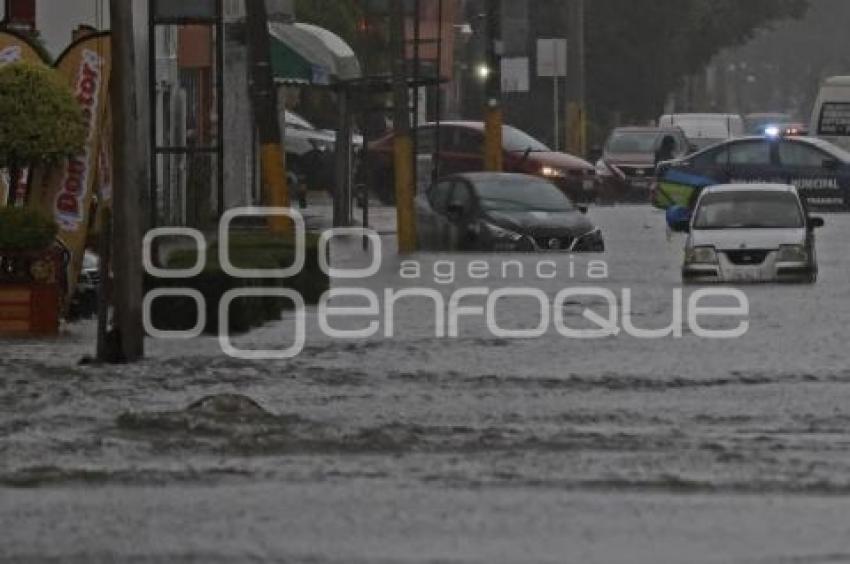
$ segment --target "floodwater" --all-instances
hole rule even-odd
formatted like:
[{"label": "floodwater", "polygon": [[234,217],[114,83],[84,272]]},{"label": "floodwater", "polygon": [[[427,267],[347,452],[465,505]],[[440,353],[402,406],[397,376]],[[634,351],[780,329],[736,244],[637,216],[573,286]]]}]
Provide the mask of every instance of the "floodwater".
[{"label": "floodwater", "polygon": [[[480,315],[463,316],[457,338],[439,338],[432,301],[400,300],[393,316],[394,337],[387,338],[384,289],[427,287],[446,297],[463,288],[538,288],[550,298],[565,288],[600,285],[587,277],[588,260],[603,258],[610,268],[602,285],[623,300],[623,289],[631,289],[634,324],[651,329],[671,324],[683,239],[668,239],[662,215],[642,206],[590,210],[606,233],[610,250],[604,257],[526,256],[508,257],[422,256],[419,279],[403,279],[391,234],[386,236],[381,272],[367,280],[336,280],[335,288],[364,287],[377,293],[382,315],[334,321],[336,329],[378,325],[376,336],[352,341],[323,336],[315,309],[308,311],[305,351],[292,360],[254,362],[226,357],[215,339],[148,343],[149,360],[131,367],[78,366],[77,361],[92,350],[93,325],[73,325],[56,342],[0,342],[0,560],[16,562],[84,562],[513,563],[850,563],[850,369],[847,362],[850,313],[850,216],[827,216],[827,227],[819,233],[820,281],[814,286],[761,286],[744,289],[750,305],[748,334],[734,341],[699,338],[686,321],[681,338],[639,339],[626,334],[592,341],[565,338],[552,327],[542,338],[516,340],[491,334]],[[294,316],[234,340],[242,348],[283,348],[292,343]],[[539,324],[536,301],[504,299],[494,314],[503,327],[526,328]],[[600,299],[578,296],[566,302],[563,318],[581,328],[583,308],[601,309]],[[337,241],[333,253],[351,267],[365,264],[358,241]],[[556,261],[557,280],[537,277],[538,260]],[[484,260],[490,266],[487,278],[469,276],[469,263]],[[718,319],[705,324],[716,329],[737,325],[740,319]],[[455,280],[443,285],[449,271],[446,261],[454,261]],[[461,305],[483,305],[485,298],[466,297]],[[525,266],[522,277],[508,264],[513,259]],[[376,216],[390,225],[391,213]]]}]

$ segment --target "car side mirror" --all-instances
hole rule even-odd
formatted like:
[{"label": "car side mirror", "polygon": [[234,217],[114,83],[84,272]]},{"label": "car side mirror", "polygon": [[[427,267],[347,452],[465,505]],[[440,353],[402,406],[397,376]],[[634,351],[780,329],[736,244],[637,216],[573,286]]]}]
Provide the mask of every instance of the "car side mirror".
[{"label": "car side mirror", "polygon": [[576,208],[581,214],[586,215],[588,214],[589,210],[590,209],[586,206],[580,205],[581,206],[577,206]]},{"label": "car side mirror", "polygon": [[821,228],[825,226],[825,220],[821,217],[810,217],[808,220],[809,229],[817,229]]},{"label": "car side mirror", "polygon": [[691,154],[697,152],[699,149],[697,145],[691,143],[691,144],[688,145],[688,154]]},{"label": "car side mirror", "polygon": [[690,233],[691,229],[689,220],[680,220],[670,224],[670,227],[673,232],[680,233]]},{"label": "car side mirror", "polygon": [[836,159],[824,159],[822,167],[827,170],[836,170],[840,167],[840,162]]}]

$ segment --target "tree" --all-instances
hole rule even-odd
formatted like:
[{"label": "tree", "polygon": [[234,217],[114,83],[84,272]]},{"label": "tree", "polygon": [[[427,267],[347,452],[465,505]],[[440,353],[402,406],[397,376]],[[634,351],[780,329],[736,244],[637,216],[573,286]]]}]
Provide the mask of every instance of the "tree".
[{"label": "tree", "polygon": [[9,169],[11,180],[9,193],[10,201],[14,196],[21,171],[28,168],[52,164],[82,151],[85,142],[86,130],[83,115],[70,90],[53,69],[25,63],[16,63],[0,68],[0,167]]},{"label": "tree", "polygon": [[726,48],[745,43],[761,28],[781,19],[803,17],[808,5],[807,0],[656,0],[650,2],[636,2],[632,0],[596,0],[588,3],[587,26],[588,48],[588,97],[593,120],[599,125],[608,125],[614,112],[619,112],[625,121],[641,121],[657,117],[667,95],[678,87],[685,77],[703,69],[717,53]]}]

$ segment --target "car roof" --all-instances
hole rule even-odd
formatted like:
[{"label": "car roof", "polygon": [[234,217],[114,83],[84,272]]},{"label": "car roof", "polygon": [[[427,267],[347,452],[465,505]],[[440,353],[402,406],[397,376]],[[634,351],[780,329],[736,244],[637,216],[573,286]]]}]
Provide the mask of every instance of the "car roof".
[{"label": "car roof", "polygon": [[720,118],[725,119],[736,119],[741,118],[740,114],[704,113],[682,113],[680,114],[667,114],[661,117],[664,118],[673,118],[677,119],[686,118],[711,119],[716,119]]},{"label": "car roof", "polygon": [[539,181],[544,183],[548,183],[547,181],[536,176],[517,173],[491,172],[468,172],[451,175],[447,178],[459,178],[467,180],[471,182],[504,179],[511,179],[527,181]]},{"label": "car roof", "polygon": [[704,191],[705,194],[710,193],[726,193],[756,191],[763,192],[790,193],[797,194],[797,189],[791,185],[776,183],[741,183],[737,184],[726,184],[707,187]]},{"label": "car roof", "polygon": [[680,133],[683,131],[678,127],[663,127],[641,126],[625,126],[615,128],[613,132],[633,132],[638,133],[642,132],[651,133]]},{"label": "car roof", "polygon": [[827,86],[850,86],[850,76],[834,76],[826,79],[823,84]]}]

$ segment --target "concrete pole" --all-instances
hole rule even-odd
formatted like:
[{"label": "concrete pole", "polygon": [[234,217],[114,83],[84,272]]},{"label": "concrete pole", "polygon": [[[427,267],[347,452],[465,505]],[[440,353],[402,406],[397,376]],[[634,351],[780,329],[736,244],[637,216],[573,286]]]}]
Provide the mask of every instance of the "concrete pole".
[{"label": "concrete pole", "polygon": [[415,221],[414,200],[413,147],[410,124],[410,105],[407,75],[407,53],[405,39],[405,2],[392,2],[390,27],[393,61],[392,65],[394,109],[394,169],[399,252],[403,254],[415,253],[417,246],[417,231]]},{"label": "concrete pole", "polygon": [[567,81],[567,112],[566,127],[567,151],[572,154],[583,157],[587,155],[587,132],[585,39],[585,0],[570,0],[568,18],[568,58]]},{"label": "concrete pole", "polygon": [[487,62],[488,70],[485,100],[485,123],[484,168],[488,171],[499,172],[503,171],[503,119],[501,73],[501,61],[503,52],[501,10],[501,0],[488,0],[487,21]]},{"label": "concrete pole", "polygon": [[114,122],[113,170],[115,174],[114,214],[113,231],[115,253],[113,266],[114,280],[115,330],[108,355],[110,361],[135,362],[144,357],[144,335],[142,319],[143,279],[142,248],[143,222],[146,217],[144,195],[144,162],[140,157],[137,132],[141,126],[136,94],[136,67],[133,14],[133,3],[126,0],[110,0],[113,62],[110,93]]},{"label": "concrete pole", "polygon": [[[267,9],[264,1],[253,0],[246,3],[246,23],[251,71],[251,93],[260,145],[262,180],[264,197],[263,201],[264,205],[274,207],[290,207],[290,201],[280,123],[278,113],[277,90],[274,80],[271,62],[271,48]],[[268,221],[271,231],[279,234],[291,231],[293,224],[287,217],[271,216]]]}]

